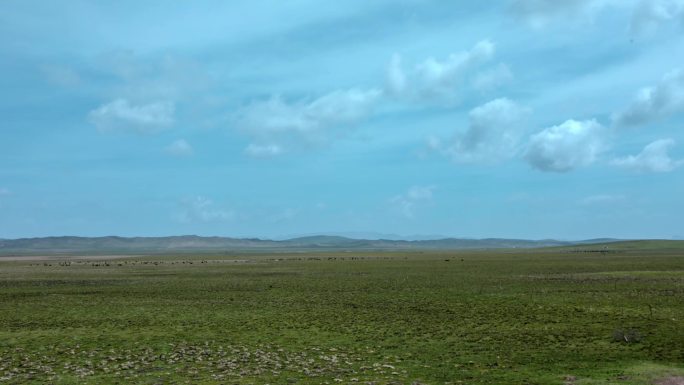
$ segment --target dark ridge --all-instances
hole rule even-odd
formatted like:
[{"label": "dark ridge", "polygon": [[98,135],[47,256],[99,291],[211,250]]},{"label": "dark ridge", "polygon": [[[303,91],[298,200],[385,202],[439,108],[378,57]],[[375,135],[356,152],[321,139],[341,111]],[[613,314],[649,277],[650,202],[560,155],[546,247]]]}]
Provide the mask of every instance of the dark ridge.
[{"label": "dark ridge", "polygon": [[0,255],[29,254],[80,254],[93,253],[97,254],[120,253],[175,253],[202,252],[260,251],[331,250],[458,250],[531,248],[556,247],[615,242],[619,240],[605,238],[579,241],[560,241],[551,239],[535,240],[491,238],[481,239],[449,238],[430,240],[391,240],[385,239],[373,240],[324,235],[308,236],[278,241],[255,238],[207,237],[192,235],[162,237],[127,237],[113,236],[93,237],[59,236],[36,238],[0,239]]}]

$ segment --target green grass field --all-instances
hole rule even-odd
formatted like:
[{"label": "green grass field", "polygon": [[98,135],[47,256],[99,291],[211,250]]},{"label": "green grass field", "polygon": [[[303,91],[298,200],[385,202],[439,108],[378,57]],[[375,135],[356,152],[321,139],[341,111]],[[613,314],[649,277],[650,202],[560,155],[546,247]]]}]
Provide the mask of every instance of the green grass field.
[{"label": "green grass field", "polygon": [[571,249],[465,252],[252,254],[215,256],[153,256],[105,260],[91,258],[11,261],[0,258],[0,383],[169,384],[270,384],[651,384],[660,377],[684,375],[684,249],[643,246],[602,252],[577,252]]}]

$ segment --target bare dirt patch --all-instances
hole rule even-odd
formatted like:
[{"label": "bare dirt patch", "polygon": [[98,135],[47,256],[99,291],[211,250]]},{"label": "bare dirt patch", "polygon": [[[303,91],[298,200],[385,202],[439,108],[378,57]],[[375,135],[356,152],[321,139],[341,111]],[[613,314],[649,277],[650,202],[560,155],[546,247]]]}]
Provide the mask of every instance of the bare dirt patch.
[{"label": "bare dirt patch", "polygon": [[684,377],[682,376],[669,376],[656,380],[653,385],[684,385]]}]

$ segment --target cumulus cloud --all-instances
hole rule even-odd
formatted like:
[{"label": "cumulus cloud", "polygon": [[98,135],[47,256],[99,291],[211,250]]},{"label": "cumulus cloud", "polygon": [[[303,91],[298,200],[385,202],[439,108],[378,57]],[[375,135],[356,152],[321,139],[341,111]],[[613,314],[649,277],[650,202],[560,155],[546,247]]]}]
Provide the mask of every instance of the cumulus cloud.
[{"label": "cumulus cloud", "polygon": [[579,121],[573,120],[569,120],[559,125],[550,127],[538,133],[531,136],[524,157],[531,166],[539,170],[549,172],[567,172],[576,168],[592,164],[605,148],[603,136],[605,131],[604,127],[594,120]]},{"label": "cumulus cloud", "polygon": [[194,149],[185,139],[180,139],[175,141],[166,147],[165,151],[170,155],[178,157],[185,157],[190,156],[194,154]]},{"label": "cumulus cloud", "polygon": [[493,43],[487,40],[478,43],[469,51],[449,55],[449,57],[442,61],[437,60],[433,58],[429,58],[417,66],[417,75],[428,91],[432,90],[437,91],[446,88],[454,87],[459,77],[466,69],[490,60],[494,54],[495,48]]},{"label": "cumulus cloud", "polygon": [[411,186],[406,193],[395,196],[390,199],[390,203],[397,209],[400,214],[407,218],[414,218],[416,206],[425,202],[431,201],[433,197],[433,191],[435,190],[435,186]]},{"label": "cumulus cloud", "polygon": [[624,110],[613,115],[613,120],[615,124],[623,126],[631,126],[648,123],[658,119],[663,118],[675,113],[684,112],[684,70],[678,69],[666,74],[656,86],[644,88],[639,93],[633,102]]},{"label": "cumulus cloud", "polygon": [[[493,43],[488,40],[483,40],[476,44],[472,49],[450,55],[444,60],[429,58],[418,64],[410,71],[404,71],[401,58],[398,54],[392,57],[387,70],[384,89],[360,89],[356,88],[335,91],[316,99],[288,100],[278,96],[262,101],[255,102],[244,107],[236,115],[236,127],[251,139],[244,151],[247,155],[254,157],[273,157],[304,148],[310,148],[328,144],[332,139],[344,135],[345,129],[368,117],[383,98],[392,97],[403,99],[442,97],[451,98],[463,82],[465,74],[480,68],[479,65],[490,60],[494,54],[495,48]],[[509,68],[503,65],[479,72],[471,87],[484,90],[493,88],[508,81],[512,76]]]},{"label": "cumulus cloud", "polygon": [[382,91],[375,89],[362,90],[357,89],[335,91],[314,100],[304,100],[289,102],[279,97],[273,97],[266,101],[257,102],[247,106],[239,112],[237,122],[239,129],[251,138],[253,142],[244,150],[248,154],[254,156],[275,156],[298,148],[317,146],[328,143],[332,138],[343,134],[340,129],[348,127],[358,122],[371,114],[382,95]]},{"label": "cumulus cloud", "polygon": [[396,97],[410,99],[452,98],[463,82],[466,75],[492,59],[495,53],[495,46],[490,40],[484,40],[479,42],[470,50],[454,53],[441,60],[431,57],[416,65],[413,69],[408,71],[403,68],[401,57],[397,54],[393,55],[387,70],[385,87],[388,94]]},{"label": "cumulus cloud", "polygon": [[469,126],[465,131],[457,133],[451,140],[444,142],[437,138],[429,138],[428,147],[448,156],[458,162],[491,162],[511,157],[515,155],[519,149],[520,140],[524,134],[523,122],[530,110],[506,98],[499,98],[477,107],[469,112]]},{"label": "cumulus cloud", "polygon": [[684,164],[684,159],[678,160],[673,160],[669,155],[669,150],[675,145],[675,141],[671,139],[661,139],[648,144],[639,154],[615,159],[612,162],[613,165],[639,172],[653,172],[660,173],[669,172]]},{"label": "cumulus cloud", "polygon": [[674,21],[680,24],[684,25],[684,0],[641,0],[635,8],[632,19],[630,28],[632,32],[637,35],[642,35],[655,32],[662,24]]},{"label": "cumulus cloud", "polygon": [[229,221],[235,218],[235,213],[231,210],[226,210],[217,206],[212,200],[202,196],[198,196],[191,199],[182,200],[181,204],[182,208],[178,215],[178,220],[183,223],[202,222],[218,222]]},{"label": "cumulus cloud", "polygon": [[166,101],[161,101],[145,104],[135,105],[126,99],[117,99],[109,103],[102,105],[96,109],[91,111],[88,116],[90,122],[94,124],[100,131],[108,131],[119,130],[136,131],[142,133],[152,133],[160,131],[169,127],[174,123],[174,118],[175,108],[174,103]]}]

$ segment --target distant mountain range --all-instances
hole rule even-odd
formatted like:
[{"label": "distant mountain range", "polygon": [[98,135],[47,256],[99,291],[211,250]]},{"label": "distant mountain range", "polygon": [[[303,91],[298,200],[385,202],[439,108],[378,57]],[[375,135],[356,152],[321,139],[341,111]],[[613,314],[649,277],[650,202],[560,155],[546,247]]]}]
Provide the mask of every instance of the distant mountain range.
[{"label": "distant mountain range", "polygon": [[450,238],[449,236],[441,234],[424,234],[402,235],[389,233],[371,232],[362,232],[327,232],[295,234],[291,234],[288,236],[282,236],[273,239],[284,240],[315,236],[337,236],[354,239],[375,240],[404,240],[408,241],[421,240],[433,240]]},{"label": "distant mountain range", "polygon": [[340,236],[318,235],[281,240],[267,240],[254,238],[206,237],[191,235],[184,236],[152,237],[120,237],[116,236],[96,237],[82,237],[70,236],[12,239],[0,239],[0,255],[25,254],[105,254],[114,253],[131,254],[217,252],[253,251],[344,250],[436,250],[524,248],[534,248],[596,243],[613,242],[617,239],[596,239],[580,241],[532,240],[490,238],[484,239],[471,239],[451,238],[424,240],[357,239]]}]

